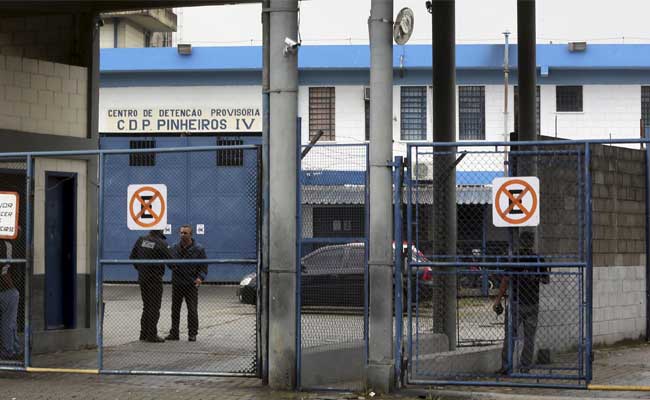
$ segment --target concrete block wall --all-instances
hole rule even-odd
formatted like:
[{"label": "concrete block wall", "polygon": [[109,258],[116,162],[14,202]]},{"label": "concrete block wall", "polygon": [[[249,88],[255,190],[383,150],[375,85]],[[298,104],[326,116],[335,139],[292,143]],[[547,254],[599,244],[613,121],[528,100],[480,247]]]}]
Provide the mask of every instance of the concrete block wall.
[{"label": "concrete block wall", "polygon": [[18,17],[8,17],[0,18],[0,55],[46,60],[61,63],[70,63],[74,50],[76,24],[73,15],[44,15],[40,16]]},{"label": "concrete block wall", "polygon": [[[627,339],[637,339],[645,335],[646,323],[645,300],[645,160],[643,151],[621,147],[593,145],[592,152],[591,172],[592,176],[593,292],[593,344],[610,344]],[[568,168],[558,168],[539,168],[541,200],[540,249],[544,254],[565,254],[577,251],[578,225],[576,197],[579,193],[577,175]],[[575,348],[578,342],[580,321],[578,312],[579,292],[579,282],[570,282],[571,276],[552,277],[550,285],[541,286],[540,317],[537,341],[538,346],[561,350]]]},{"label": "concrete block wall", "polygon": [[597,145],[592,147],[592,156],[593,240],[594,288],[593,318],[594,322],[594,343],[610,344],[625,339],[637,339],[645,334],[646,328],[645,295],[645,160],[643,151],[618,147]]},{"label": "concrete block wall", "polygon": [[86,68],[82,67],[23,57],[0,55],[0,128],[10,130],[80,137],[87,137],[87,117],[88,113],[87,96],[88,75]]},{"label": "concrete block wall", "polygon": [[625,339],[638,339],[645,336],[646,324],[645,299],[645,261],[642,265],[621,265],[594,267],[594,274],[593,334],[595,344],[612,344]]}]

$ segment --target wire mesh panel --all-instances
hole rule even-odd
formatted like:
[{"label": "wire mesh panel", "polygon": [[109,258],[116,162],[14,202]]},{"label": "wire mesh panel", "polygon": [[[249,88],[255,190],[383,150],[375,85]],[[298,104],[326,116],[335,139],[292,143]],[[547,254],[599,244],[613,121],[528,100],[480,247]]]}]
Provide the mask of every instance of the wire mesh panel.
[{"label": "wire mesh panel", "polygon": [[[585,248],[585,183],[584,146],[554,143],[532,147],[512,147],[505,155],[502,147],[468,146],[464,148],[415,144],[409,148],[409,168],[407,182],[407,233],[412,252],[423,253],[422,259],[411,259],[408,270],[409,309],[408,340],[409,378],[412,382],[455,383],[473,381],[504,381],[514,383],[529,380],[547,380],[552,384],[578,384],[585,381],[586,373],[585,271],[587,263]],[[533,204],[528,198],[534,195],[525,187],[493,187],[496,178],[533,176],[540,180],[533,206],[540,217],[540,225],[518,227],[519,221],[502,228],[495,220],[506,214],[511,222],[532,219]],[[499,193],[508,191],[506,202],[500,201]]]},{"label": "wire mesh panel", "polygon": [[[210,150],[182,150],[107,154],[104,161],[103,186],[102,310],[102,369],[112,371],[148,371],[198,373],[256,376],[259,370],[257,297],[258,293],[259,228],[261,204],[258,148],[237,143],[225,143]],[[156,161],[129,166],[130,159],[147,153]]]},{"label": "wire mesh panel", "polygon": [[300,383],[303,388],[330,387],[350,389],[363,388],[362,375],[365,363],[366,346],[367,272],[367,211],[366,207],[367,191],[367,145],[316,145],[303,157],[300,178],[301,205],[300,209],[301,249],[299,282],[300,298],[299,318],[300,328]]},{"label": "wire mesh panel", "polygon": [[27,199],[26,190],[27,162],[25,158],[0,158],[0,365],[24,365],[25,319],[25,301],[27,284],[26,261],[26,233]]}]

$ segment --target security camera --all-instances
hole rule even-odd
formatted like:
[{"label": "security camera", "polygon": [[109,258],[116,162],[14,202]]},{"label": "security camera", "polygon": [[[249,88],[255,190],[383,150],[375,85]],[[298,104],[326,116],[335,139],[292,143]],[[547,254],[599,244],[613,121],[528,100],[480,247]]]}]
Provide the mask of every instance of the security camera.
[{"label": "security camera", "polygon": [[288,37],[287,36],[284,40],[285,46],[284,51],[284,55],[291,53],[291,54],[295,53],[300,45],[300,42],[296,42],[296,41]]}]

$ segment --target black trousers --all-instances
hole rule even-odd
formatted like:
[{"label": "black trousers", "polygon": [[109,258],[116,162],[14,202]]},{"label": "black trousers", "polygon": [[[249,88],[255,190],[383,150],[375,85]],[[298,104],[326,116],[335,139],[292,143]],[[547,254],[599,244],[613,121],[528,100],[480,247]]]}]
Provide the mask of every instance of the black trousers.
[{"label": "black trousers", "polygon": [[193,284],[173,284],[172,289],[172,303],[171,316],[172,321],[170,335],[179,336],[180,315],[183,299],[185,300],[187,308],[187,315],[188,319],[187,323],[189,336],[196,336],[198,332],[198,313],[197,309],[198,305],[198,288]]},{"label": "black trousers", "polygon": [[141,320],[140,340],[157,337],[157,325],[159,320],[163,289],[162,279],[159,277],[154,277],[140,276],[139,281],[143,306]]},{"label": "black trousers", "polygon": [[[512,307],[513,321],[512,330],[513,336],[512,340],[509,340],[509,332],[508,328],[509,320],[507,307],[505,313],[505,325],[504,344],[502,350],[502,367],[506,367],[508,363],[508,357],[507,352],[510,345],[514,346],[515,338],[520,338],[520,326],[523,326],[523,345],[519,365],[521,367],[528,367],[532,366],[535,347],[535,339],[538,321],[539,305],[535,304],[519,305],[515,304],[508,307]],[[513,354],[513,358],[518,355]]]}]

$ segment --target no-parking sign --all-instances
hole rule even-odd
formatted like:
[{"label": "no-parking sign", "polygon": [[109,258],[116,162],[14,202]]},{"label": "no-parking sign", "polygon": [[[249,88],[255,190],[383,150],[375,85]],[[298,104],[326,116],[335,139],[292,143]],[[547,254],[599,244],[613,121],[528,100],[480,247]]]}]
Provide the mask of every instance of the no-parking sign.
[{"label": "no-parking sign", "polygon": [[516,227],[535,226],[539,225],[540,219],[539,211],[540,207],[539,184],[539,179],[536,177],[510,177],[506,178],[495,178],[492,183],[493,224],[497,227]]},{"label": "no-parking sign", "polygon": [[130,230],[164,230],[167,225],[167,189],[165,184],[141,184],[139,185],[129,185],[127,193],[127,225]]}]

